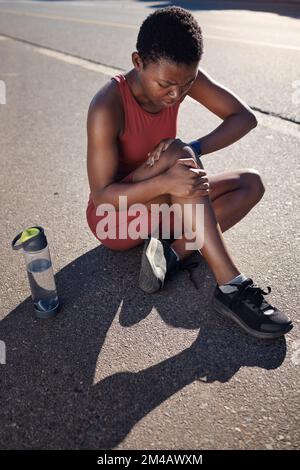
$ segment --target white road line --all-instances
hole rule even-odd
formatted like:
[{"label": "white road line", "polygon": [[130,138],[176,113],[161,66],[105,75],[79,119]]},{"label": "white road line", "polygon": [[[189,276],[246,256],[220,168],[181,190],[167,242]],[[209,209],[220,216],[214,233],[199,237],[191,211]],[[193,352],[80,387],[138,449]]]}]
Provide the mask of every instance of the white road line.
[{"label": "white road line", "polygon": [[[117,74],[124,73],[123,69],[116,68],[94,63],[85,59],[77,58],[63,53],[50,50],[39,46],[23,43],[24,46],[36,52],[54,59],[92,71],[102,74],[111,78]],[[275,116],[269,116],[256,110],[255,112],[258,120],[259,126],[267,127],[273,131],[282,133],[300,139],[300,128],[299,124],[294,123],[283,120]],[[184,101],[195,105],[198,105],[191,97],[187,96]],[[0,39],[6,39],[14,41],[14,39],[4,37],[0,35]],[[20,42],[17,38],[15,41]]]},{"label": "white road line", "polygon": [[74,57],[63,53],[50,50],[41,47],[35,46],[28,46],[33,48],[39,53],[73,65],[76,65],[86,69],[100,73],[110,77],[120,73],[124,72],[124,70],[111,67],[99,64],[94,63],[87,60]]},{"label": "white road line", "polygon": [[122,23],[114,22],[107,22],[95,20],[87,19],[72,17],[53,15],[49,15],[40,13],[36,13],[20,12],[8,10],[0,9],[0,11],[8,14],[33,17],[44,18],[52,20],[58,20],[68,22],[74,22],[88,24],[93,24],[105,26],[119,27],[121,28],[138,30],[139,26]]},{"label": "white road line", "polygon": [[[92,24],[113,27],[119,28],[130,29],[138,31],[140,26],[130,24],[115,22],[109,22],[94,20],[63,16],[42,14],[43,13],[32,13],[10,10],[0,9],[0,12],[14,15],[34,17],[44,18],[46,19],[63,21],[68,22],[74,22],[86,24]],[[267,42],[234,38],[230,38],[225,36],[221,36],[208,34],[204,34],[204,40],[209,39],[232,42],[236,43],[252,45],[262,47],[268,47],[287,50],[300,51],[300,46],[285,44]],[[211,27],[220,28],[218,26],[207,25],[207,27]]]},{"label": "white road line", "polygon": [[300,125],[296,123],[290,122],[279,118],[275,116],[270,116],[260,112],[256,111],[255,112],[258,122],[258,126],[266,127],[270,129],[275,132],[279,132],[296,138],[300,140]]},{"label": "white road line", "polygon": [[241,44],[245,44],[263,47],[270,47],[280,49],[287,49],[289,50],[300,51],[300,46],[297,46],[285,44],[276,44],[268,42],[251,40],[240,39],[230,38],[225,36],[209,35],[204,35],[204,39],[206,38],[224,41],[240,43]]}]

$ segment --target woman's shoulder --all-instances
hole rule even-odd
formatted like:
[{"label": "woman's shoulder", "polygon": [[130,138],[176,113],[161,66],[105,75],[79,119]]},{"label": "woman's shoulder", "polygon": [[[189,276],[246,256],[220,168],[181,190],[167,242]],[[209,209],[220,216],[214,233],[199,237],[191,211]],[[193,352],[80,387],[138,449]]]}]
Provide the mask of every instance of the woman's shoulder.
[{"label": "woman's shoulder", "polygon": [[89,114],[98,114],[103,112],[108,113],[112,116],[113,120],[118,128],[118,134],[120,134],[122,130],[123,117],[123,109],[122,100],[118,89],[118,85],[115,80],[111,80],[102,86],[94,96],[91,101],[89,107]]}]

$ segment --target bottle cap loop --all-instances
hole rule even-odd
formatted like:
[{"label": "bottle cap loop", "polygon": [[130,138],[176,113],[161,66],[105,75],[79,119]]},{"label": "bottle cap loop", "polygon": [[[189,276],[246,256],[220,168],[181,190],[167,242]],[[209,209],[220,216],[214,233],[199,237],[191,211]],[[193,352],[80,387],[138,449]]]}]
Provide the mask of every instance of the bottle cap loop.
[{"label": "bottle cap loop", "polygon": [[47,240],[43,228],[39,226],[34,226],[28,228],[21,232],[16,236],[12,242],[12,250],[18,250],[22,248],[26,251],[32,252],[41,250],[47,246]]}]

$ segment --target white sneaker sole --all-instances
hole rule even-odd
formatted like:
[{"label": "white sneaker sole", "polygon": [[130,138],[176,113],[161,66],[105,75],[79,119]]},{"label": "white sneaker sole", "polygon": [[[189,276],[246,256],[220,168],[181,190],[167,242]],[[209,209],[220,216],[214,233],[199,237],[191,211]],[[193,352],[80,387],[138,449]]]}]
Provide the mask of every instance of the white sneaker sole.
[{"label": "white sneaker sole", "polygon": [[152,293],[155,292],[163,287],[167,269],[163,246],[160,240],[152,237],[151,238],[147,247],[143,252],[141,267],[139,279],[139,285],[141,289],[148,293]]}]

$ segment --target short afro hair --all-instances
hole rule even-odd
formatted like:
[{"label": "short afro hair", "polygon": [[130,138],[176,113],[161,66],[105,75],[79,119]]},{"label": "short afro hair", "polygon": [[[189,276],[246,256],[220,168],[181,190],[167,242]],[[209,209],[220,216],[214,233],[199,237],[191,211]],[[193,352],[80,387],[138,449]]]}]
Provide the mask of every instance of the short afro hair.
[{"label": "short afro hair", "polygon": [[136,47],[139,54],[143,62],[145,69],[149,63],[153,62],[157,63],[162,59],[179,64],[191,65],[193,63],[200,61],[203,51],[202,31],[197,21],[189,11],[181,7],[172,6],[156,10],[147,17],[143,22],[139,30]]}]

